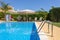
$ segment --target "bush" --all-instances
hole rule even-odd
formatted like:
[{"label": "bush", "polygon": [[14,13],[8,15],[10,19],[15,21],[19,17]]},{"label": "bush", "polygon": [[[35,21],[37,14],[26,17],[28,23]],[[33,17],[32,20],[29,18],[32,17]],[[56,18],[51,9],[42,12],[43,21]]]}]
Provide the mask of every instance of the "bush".
[{"label": "bush", "polygon": [[51,9],[50,9],[48,17],[51,19],[48,19],[54,22],[60,22],[60,8],[53,8]]},{"label": "bush", "polygon": [[15,21],[16,21],[19,14],[11,14],[11,15]]},{"label": "bush", "polygon": [[3,18],[4,18],[3,12],[0,12],[0,19]]}]

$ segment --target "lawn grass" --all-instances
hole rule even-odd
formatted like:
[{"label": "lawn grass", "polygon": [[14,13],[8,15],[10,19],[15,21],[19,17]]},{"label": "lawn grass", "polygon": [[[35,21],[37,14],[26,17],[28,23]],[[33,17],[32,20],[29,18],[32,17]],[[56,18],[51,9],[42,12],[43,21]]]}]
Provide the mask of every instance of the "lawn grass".
[{"label": "lawn grass", "polygon": [[53,26],[54,25],[58,27],[60,27],[60,22],[53,22]]}]

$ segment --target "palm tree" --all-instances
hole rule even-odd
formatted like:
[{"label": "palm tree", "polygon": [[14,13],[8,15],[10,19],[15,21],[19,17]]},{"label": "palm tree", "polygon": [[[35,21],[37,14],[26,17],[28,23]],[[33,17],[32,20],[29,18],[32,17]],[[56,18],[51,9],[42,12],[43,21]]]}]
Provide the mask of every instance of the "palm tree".
[{"label": "palm tree", "polygon": [[45,11],[42,7],[41,10],[41,11]]},{"label": "palm tree", "polygon": [[7,12],[7,11],[12,9],[9,5],[5,3],[0,1],[1,5],[0,9],[3,11],[3,12],[4,18],[5,16]]}]

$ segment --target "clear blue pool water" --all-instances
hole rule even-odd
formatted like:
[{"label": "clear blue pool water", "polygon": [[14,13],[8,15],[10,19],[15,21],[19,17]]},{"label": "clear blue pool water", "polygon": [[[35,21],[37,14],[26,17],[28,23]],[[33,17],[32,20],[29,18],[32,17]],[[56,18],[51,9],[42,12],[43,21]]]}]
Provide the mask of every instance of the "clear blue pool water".
[{"label": "clear blue pool water", "polygon": [[40,40],[39,36],[38,35],[36,27],[34,22],[2,22],[4,23],[0,23],[0,40]]}]

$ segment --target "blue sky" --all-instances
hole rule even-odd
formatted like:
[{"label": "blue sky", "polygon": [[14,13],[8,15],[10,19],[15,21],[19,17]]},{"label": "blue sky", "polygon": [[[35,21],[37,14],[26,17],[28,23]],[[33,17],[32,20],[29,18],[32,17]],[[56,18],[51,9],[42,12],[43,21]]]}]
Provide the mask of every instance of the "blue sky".
[{"label": "blue sky", "polygon": [[12,6],[16,9],[14,10],[19,10],[17,9],[21,10],[28,9],[38,11],[36,10],[40,10],[40,8],[42,8],[47,11],[52,7],[50,6],[60,7],[60,0],[1,0],[7,3],[10,3],[8,4]]}]

